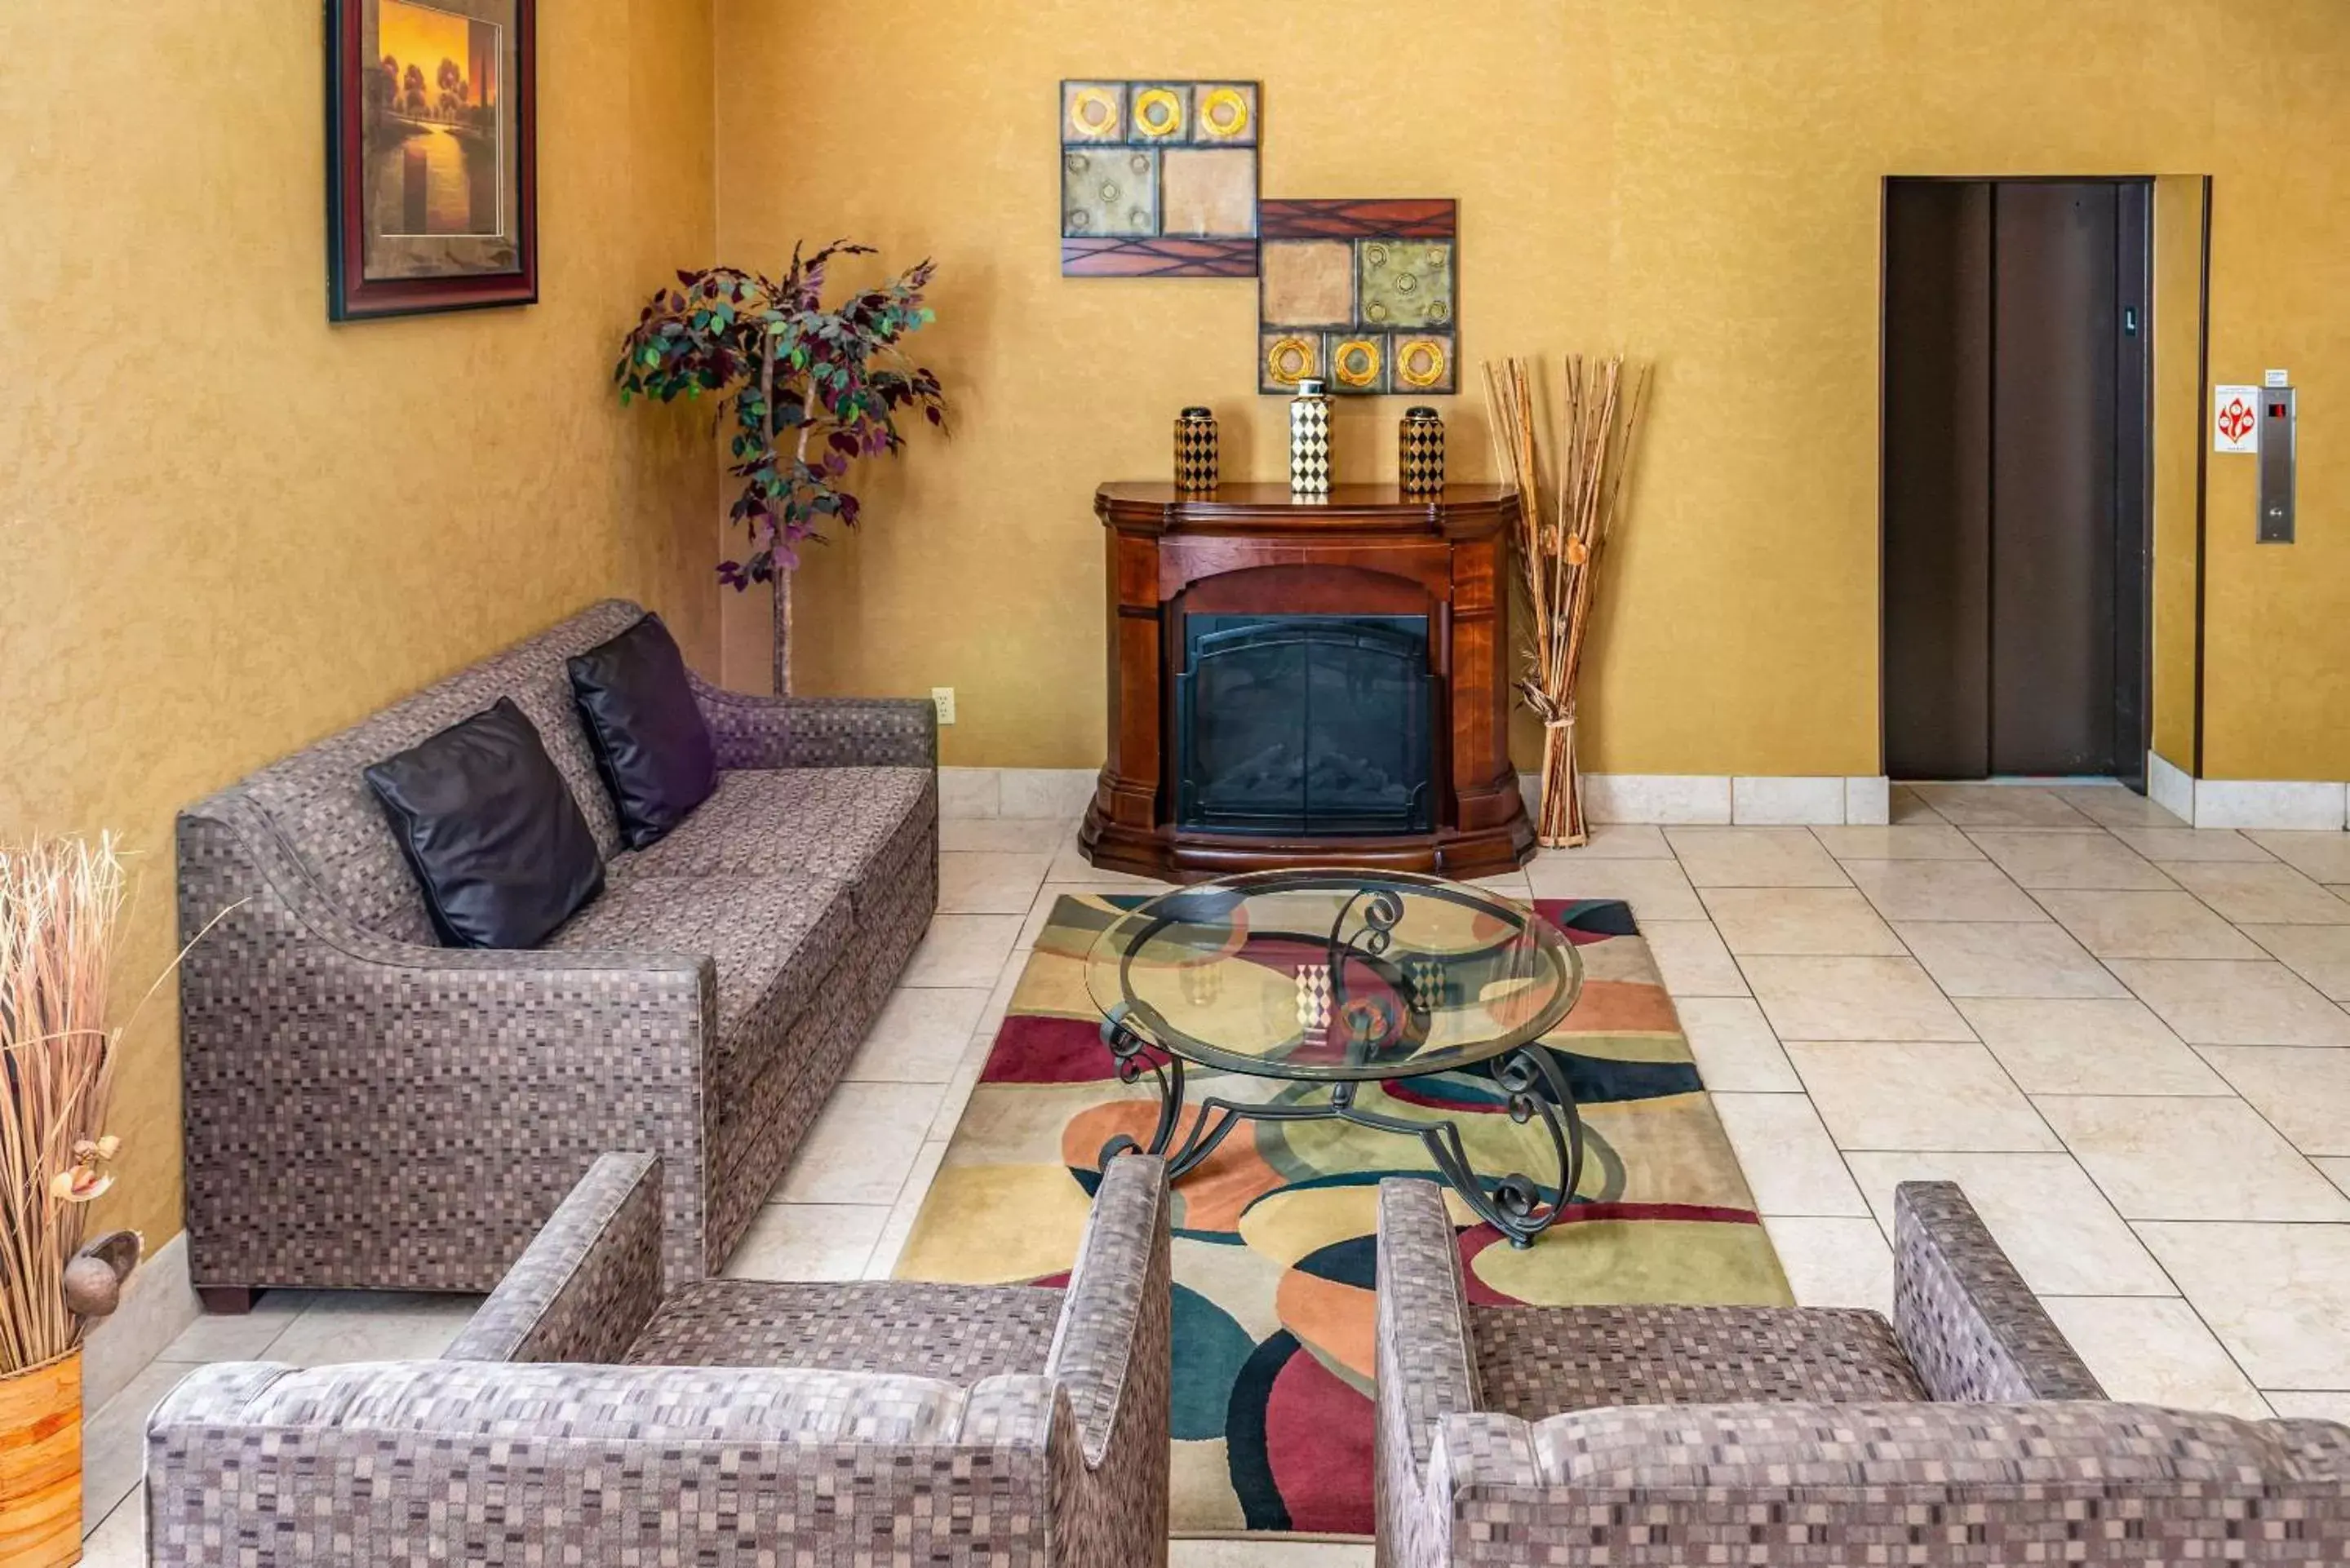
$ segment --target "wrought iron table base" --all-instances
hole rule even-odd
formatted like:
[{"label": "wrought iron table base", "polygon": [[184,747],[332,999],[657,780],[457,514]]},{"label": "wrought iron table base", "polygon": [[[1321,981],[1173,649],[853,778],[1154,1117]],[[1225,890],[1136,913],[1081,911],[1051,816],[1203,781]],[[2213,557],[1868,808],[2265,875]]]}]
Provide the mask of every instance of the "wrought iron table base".
[{"label": "wrought iron table base", "polygon": [[[1358,1080],[1330,1080],[1328,1101],[1312,1105],[1266,1105],[1206,1097],[1189,1130],[1177,1137],[1185,1099],[1185,1064],[1170,1053],[1162,1063],[1145,1054],[1146,1043],[1113,1016],[1101,1026],[1101,1038],[1115,1059],[1121,1082],[1136,1084],[1146,1071],[1155,1075],[1159,1092],[1159,1114],[1148,1144],[1120,1133],[1106,1142],[1099,1156],[1102,1166],[1124,1152],[1142,1152],[1166,1158],[1170,1182],[1179,1179],[1207,1159],[1242,1119],[1284,1122],[1336,1120],[1419,1138],[1442,1179],[1475,1213],[1522,1249],[1556,1221],[1578,1184],[1584,1157],[1583,1132],[1575,1104],[1552,1057],[1539,1046],[1523,1047],[1500,1059],[1494,1077],[1507,1096],[1508,1115],[1519,1125],[1539,1118],[1549,1137],[1559,1172],[1556,1200],[1544,1205],[1541,1186],[1517,1171],[1488,1181],[1471,1168],[1457,1127],[1451,1120],[1422,1122],[1387,1116],[1355,1105]],[[1309,1084],[1325,1080],[1286,1079]]]}]

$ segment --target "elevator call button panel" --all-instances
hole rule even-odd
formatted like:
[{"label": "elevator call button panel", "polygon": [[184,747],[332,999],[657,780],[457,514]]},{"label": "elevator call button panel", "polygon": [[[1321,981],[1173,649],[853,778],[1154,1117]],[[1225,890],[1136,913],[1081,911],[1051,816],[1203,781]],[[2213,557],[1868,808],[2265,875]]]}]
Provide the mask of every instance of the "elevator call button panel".
[{"label": "elevator call button panel", "polygon": [[2257,452],[2259,470],[2259,509],[2257,540],[2262,544],[2292,544],[2295,536],[2295,389],[2272,383],[2259,389],[2259,436]]}]

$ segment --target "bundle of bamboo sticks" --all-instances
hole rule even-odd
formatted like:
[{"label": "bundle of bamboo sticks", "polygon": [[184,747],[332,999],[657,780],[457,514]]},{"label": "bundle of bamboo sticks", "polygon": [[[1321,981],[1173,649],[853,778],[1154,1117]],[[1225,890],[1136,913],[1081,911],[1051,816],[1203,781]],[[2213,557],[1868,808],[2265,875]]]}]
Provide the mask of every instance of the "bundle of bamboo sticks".
[{"label": "bundle of bamboo sticks", "polygon": [[82,1328],[68,1307],[63,1286],[65,1267],[83,1241],[88,1199],[105,1190],[100,1168],[115,1149],[103,1127],[114,1062],[115,1037],[106,1027],[110,955],[124,898],[124,871],[110,838],[44,841],[21,849],[0,846],[0,1078],[8,1091],[0,1106],[0,1377],[39,1365],[75,1348]]},{"label": "bundle of bamboo sticks", "polygon": [[1492,430],[1501,472],[1517,484],[1521,502],[1515,545],[1526,665],[1517,685],[1523,701],[1544,723],[1537,835],[1544,846],[1576,846],[1588,841],[1575,755],[1576,693],[1607,544],[1621,515],[1623,493],[1648,393],[1648,368],[1615,356],[1596,359],[1575,353],[1565,359],[1564,407],[1554,421],[1543,406],[1537,367],[1515,358],[1484,367]]}]

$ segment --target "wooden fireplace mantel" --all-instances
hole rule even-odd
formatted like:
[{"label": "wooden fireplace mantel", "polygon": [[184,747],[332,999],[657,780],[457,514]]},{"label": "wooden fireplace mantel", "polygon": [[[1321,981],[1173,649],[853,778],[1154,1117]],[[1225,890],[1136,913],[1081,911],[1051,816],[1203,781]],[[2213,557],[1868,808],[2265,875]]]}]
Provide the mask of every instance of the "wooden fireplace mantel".
[{"label": "wooden fireplace mantel", "polygon": [[[1133,482],[1101,485],[1094,507],[1106,530],[1109,752],[1080,833],[1080,848],[1096,867],[1184,880],[1268,867],[1360,865],[1471,877],[1511,870],[1531,857],[1535,840],[1507,751],[1509,686],[1503,617],[1508,541],[1519,510],[1513,487],[1453,484],[1436,498],[1406,500],[1395,485],[1337,484],[1326,498],[1294,497],[1285,483],[1231,483],[1205,495],[1183,496],[1168,483]],[[1438,790],[1434,832],[1370,837],[1259,837],[1177,828],[1171,774],[1171,691],[1187,614],[1224,611],[1428,615],[1437,711],[1432,717]]]}]

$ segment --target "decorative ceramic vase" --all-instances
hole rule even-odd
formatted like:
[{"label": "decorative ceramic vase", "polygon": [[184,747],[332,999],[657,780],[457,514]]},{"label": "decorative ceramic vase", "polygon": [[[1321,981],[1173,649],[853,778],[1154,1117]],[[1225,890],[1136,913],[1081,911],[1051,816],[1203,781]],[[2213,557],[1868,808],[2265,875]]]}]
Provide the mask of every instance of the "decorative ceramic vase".
[{"label": "decorative ceramic vase", "polygon": [[1435,409],[1424,405],[1408,409],[1399,424],[1399,483],[1402,494],[1408,499],[1426,499],[1440,495],[1444,486],[1444,426]]},{"label": "decorative ceramic vase", "polygon": [[1330,488],[1330,400],[1324,381],[1310,378],[1298,380],[1290,409],[1292,491],[1295,494],[1313,496],[1326,495]]},{"label": "decorative ceramic vase", "polygon": [[78,1348],[62,1356],[0,1378],[0,1563],[9,1568],[62,1568],[81,1560],[82,1480],[81,1351]]},{"label": "decorative ceramic vase", "polygon": [[1196,495],[1215,491],[1219,482],[1218,426],[1210,409],[1196,406],[1184,409],[1174,424],[1174,483],[1179,493]]}]

